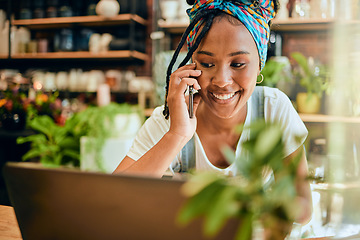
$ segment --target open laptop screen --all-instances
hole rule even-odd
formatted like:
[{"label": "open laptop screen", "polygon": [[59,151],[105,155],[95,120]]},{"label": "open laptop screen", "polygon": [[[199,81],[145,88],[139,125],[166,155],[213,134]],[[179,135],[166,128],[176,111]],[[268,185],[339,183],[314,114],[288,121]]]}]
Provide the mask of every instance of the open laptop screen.
[{"label": "open laptop screen", "polygon": [[[24,239],[157,239],[204,239],[202,231],[201,220],[195,221],[184,227],[179,227],[176,223],[176,218],[181,207],[187,199],[179,192],[184,181],[140,177],[125,175],[117,175],[83,172],[77,170],[55,169],[44,168],[37,164],[23,163],[8,163],[4,168],[4,174],[11,202],[13,207]],[[217,239],[233,239],[237,223],[228,224],[219,235]]]}]

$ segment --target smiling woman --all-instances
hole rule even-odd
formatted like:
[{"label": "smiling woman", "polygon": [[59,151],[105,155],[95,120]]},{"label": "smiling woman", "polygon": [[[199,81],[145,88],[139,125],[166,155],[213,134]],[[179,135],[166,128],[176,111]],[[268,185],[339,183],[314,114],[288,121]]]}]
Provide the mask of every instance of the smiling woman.
[{"label": "smiling woman", "polygon": [[[241,132],[234,130],[241,124],[248,126],[259,117],[267,122],[278,122],[282,128],[285,148],[281,161],[290,162],[298,154],[302,152],[304,142],[307,136],[307,130],[287,96],[276,88],[256,87],[256,80],[265,64],[270,29],[269,22],[274,16],[279,6],[277,1],[265,0],[207,0],[191,1],[193,5],[187,12],[190,18],[190,22],[174,54],[167,71],[165,104],[155,109],[153,113],[140,130],[129,152],[116,169],[114,173],[125,172],[135,174],[145,174],[161,178],[167,170],[173,174],[186,172],[192,169],[199,171],[214,171],[233,176],[239,175],[237,164],[228,162],[223,153],[224,145],[234,150],[237,161],[247,161],[241,145],[249,139],[251,131],[246,128]],[[298,222],[306,222],[311,214],[311,197],[309,184],[306,180],[307,174],[306,154],[302,154],[301,160],[295,176],[298,199],[303,209],[297,218]],[[173,72],[172,68],[185,41],[188,47],[188,53],[178,69]],[[186,92],[190,85],[197,91],[193,100],[194,117],[190,119],[188,109],[189,102]],[[185,64],[191,59],[192,64]]]}]

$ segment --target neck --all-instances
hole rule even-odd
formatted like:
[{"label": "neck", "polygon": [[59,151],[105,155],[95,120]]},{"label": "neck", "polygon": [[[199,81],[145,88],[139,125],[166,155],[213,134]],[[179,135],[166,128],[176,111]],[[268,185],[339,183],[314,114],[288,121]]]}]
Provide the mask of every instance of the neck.
[{"label": "neck", "polygon": [[214,114],[211,110],[207,109],[206,110],[207,106],[204,104],[200,104],[197,111],[198,127],[201,126],[207,129],[208,132],[219,133],[234,133],[235,129],[235,127],[244,124],[246,118],[247,112],[247,105],[244,106],[243,109],[233,116],[229,118],[222,118]]}]

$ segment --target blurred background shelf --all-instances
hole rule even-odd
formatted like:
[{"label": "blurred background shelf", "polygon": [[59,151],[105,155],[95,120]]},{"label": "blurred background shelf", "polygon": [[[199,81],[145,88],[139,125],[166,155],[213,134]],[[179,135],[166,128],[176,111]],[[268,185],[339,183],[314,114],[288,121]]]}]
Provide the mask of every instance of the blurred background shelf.
[{"label": "blurred background shelf", "polygon": [[317,31],[328,30],[332,27],[334,23],[334,19],[314,19],[312,18],[308,19],[304,19],[288,18],[290,19],[279,20],[275,19],[272,21],[272,25],[271,27],[273,31],[280,31],[284,32],[291,31]]},{"label": "blurred background shelf", "polygon": [[351,123],[360,123],[360,117],[352,117],[338,116],[319,114],[299,114],[301,118],[304,122],[315,123],[330,123],[334,122]]},{"label": "blurred background shelf", "polygon": [[97,53],[96,54],[88,51],[61,52],[34,53],[28,53],[14,54],[10,57],[13,59],[135,59],[145,61],[149,58],[147,54],[136,51],[124,50],[118,51],[109,51]]},{"label": "blurred background shelf", "polygon": [[117,16],[112,18],[106,18],[102,16],[80,16],[68,17],[46,18],[35,19],[13,20],[11,25],[18,26],[25,26],[31,29],[52,28],[57,28],[71,26],[75,25],[86,26],[102,26],[123,25],[128,24],[132,21],[140,24],[145,26],[148,23],[145,19],[135,14],[121,14]]},{"label": "blurred background shelf", "polygon": [[[327,30],[332,27],[334,23],[334,19],[294,19],[290,18],[283,20],[278,20],[276,19],[272,21],[272,30],[277,31],[306,31],[323,30]],[[170,33],[175,34],[179,34],[183,33],[187,26],[187,23],[171,22],[159,21],[159,27]]]}]

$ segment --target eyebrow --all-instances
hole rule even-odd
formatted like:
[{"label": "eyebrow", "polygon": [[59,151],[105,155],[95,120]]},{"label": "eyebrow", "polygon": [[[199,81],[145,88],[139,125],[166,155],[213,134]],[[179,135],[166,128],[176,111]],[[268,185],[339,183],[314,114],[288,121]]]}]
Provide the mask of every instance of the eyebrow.
[{"label": "eyebrow", "polygon": [[[243,55],[247,55],[251,54],[247,51],[240,50],[242,51],[238,51],[230,53],[229,56]],[[198,51],[197,54],[202,54],[210,56],[214,56],[214,54],[210,52],[206,51]]]}]

